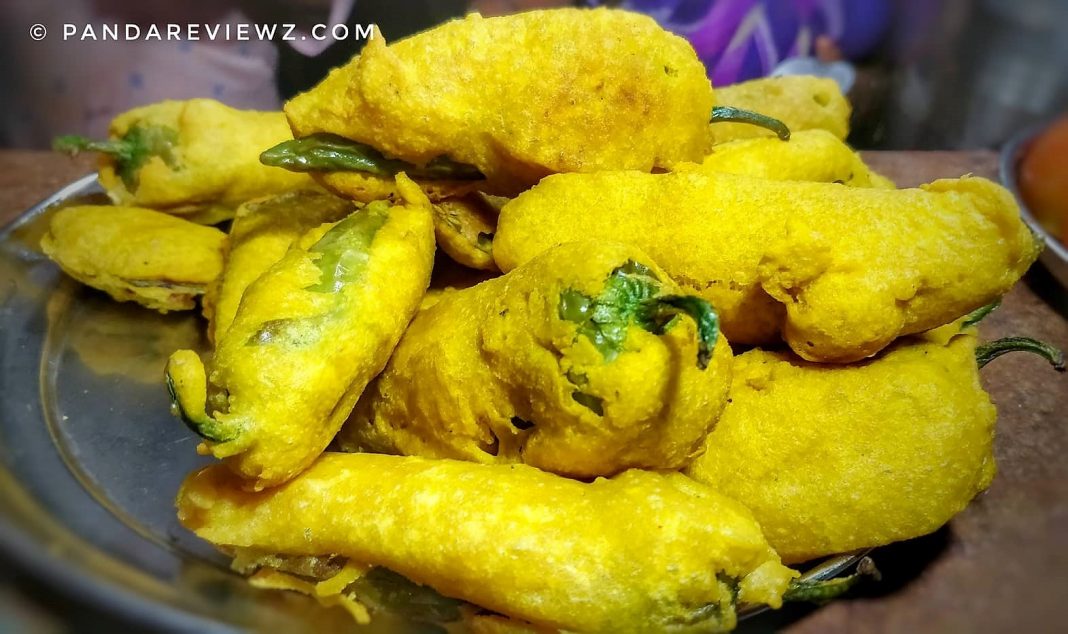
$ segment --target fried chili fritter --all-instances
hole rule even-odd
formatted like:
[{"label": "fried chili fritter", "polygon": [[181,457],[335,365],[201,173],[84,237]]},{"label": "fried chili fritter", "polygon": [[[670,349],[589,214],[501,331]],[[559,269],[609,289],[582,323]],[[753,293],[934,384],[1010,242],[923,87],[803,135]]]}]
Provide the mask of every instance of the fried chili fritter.
[{"label": "fried chili fritter", "polygon": [[723,330],[732,343],[765,344],[783,339],[804,359],[828,362],[850,362],[873,355],[899,336],[939,327],[995,299],[1009,289],[1036,259],[1041,247],[1020,217],[1018,206],[1008,190],[984,178],[943,179],[914,189],[894,190],[843,186],[830,183],[779,181],[708,172],[691,172],[653,175],[634,172],[604,172],[596,174],[562,174],[549,177],[502,208],[493,245],[494,258],[503,271],[511,271],[554,245],[578,239],[630,242],[650,255],[679,285],[708,299],[720,312]]},{"label": "fried chili fritter", "polygon": [[132,301],[162,312],[194,309],[195,301],[220,274],[223,266],[223,253],[226,236],[221,231],[149,209],[119,206],[73,206],[56,212],[41,242],[42,250],[70,276],[87,285],[102,290],[118,301]]}]

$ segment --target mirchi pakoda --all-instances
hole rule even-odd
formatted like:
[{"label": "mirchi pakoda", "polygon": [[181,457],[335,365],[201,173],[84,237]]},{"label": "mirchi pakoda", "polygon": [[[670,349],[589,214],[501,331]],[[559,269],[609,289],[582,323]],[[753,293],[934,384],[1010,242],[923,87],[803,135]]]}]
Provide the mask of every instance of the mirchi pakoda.
[{"label": "mirchi pakoda", "polygon": [[187,477],[176,500],[181,523],[200,537],[233,554],[245,549],[288,556],[340,555],[356,568],[379,565],[438,592],[540,626],[579,632],[721,632],[734,628],[736,603],[766,604],[777,608],[797,573],[781,565],[745,507],[680,474],[630,470],[615,477],[586,483],[550,474],[525,465],[497,465],[372,454],[326,454],[286,486],[256,493],[243,490],[241,481],[217,464]]},{"label": "mirchi pakoda", "polygon": [[[793,133],[804,130],[822,129],[843,140],[848,136],[852,107],[836,82],[829,78],[813,76],[773,76],[717,87],[715,96],[717,104],[758,112],[782,122]],[[709,146],[741,139],[769,136],[773,133],[758,126],[730,123],[718,123],[708,126]]]},{"label": "mirchi pakoda", "polygon": [[[978,358],[984,364],[992,355],[1014,349],[1034,349],[1035,342],[995,342],[978,346],[973,328],[960,331],[956,322],[918,337],[903,339],[871,361],[845,366],[807,363],[788,353],[755,349],[737,356],[729,402],[717,426],[705,441],[705,452],[686,469],[687,474],[747,506],[754,514],[771,544],[786,562],[796,562],[917,537],[938,530],[989,485],[996,471],[993,450],[996,410],[980,383]],[[1041,353],[1056,364],[1057,353],[1046,350]]]},{"label": "mirchi pakoda", "polygon": [[768,180],[720,173],[690,172],[651,175],[634,172],[552,175],[502,208],[492,250],[500,270],[508,272],[554,245],[580,238],[628,242],[644,250],[682,287],[709,300],[719,311],[725,336],[734,344],[770,344],[783,338],[798,355],[811,361],[848,362],[870,357],[899,336],[931,329],[949,322],[1005,293],[1039,255],[1041,245],[1022,221],[1013,195],[997,184],[979,177],[939,180],[915,189],[891,190],[849,187],[828,183]]},{"label": "mirchi pakoda", "polygon": [[619,10],[562,8],[489,18],[473,14],[387,45],[378,32],[355,59],[334,71],[316,87],[284,105],[295,139],[263,153],[265,163],[314,173],[332,191],[362,201],[369,191],[381,192],[368,182],[402,170],[422,184],[438,184],[432,200],[477,191],[513,196],[549,174],[617,169],[652,170],[701,159],[707,146],[708,120],[739,120],[775,127],[779,135],[789,135],[780,123],[752,113],[713,111],[713,92],[704,67],[687,41],[664,30],[649,16]]},{"label": "mirchi pakoda", "polygon": [[458,198],[449,198],[433,204],[436,240],[438,247],[456,262],[473,269],[497,272],[497,267],[492,256],[492,241],[496,226],[498,211],[478,193]]},{"label": "mirchi pakoda", "polygon": [[240,301],[247,287],[284,256],[292,244],[304,233],[326,222],[336,222],[355,210],[352,203],[321,191],[299,190],[274,196],[255,199],[238,207],[228,235],[228,245],[225,266],[212,295],[208,327],[209,338],[214,341],[217,333],[225,333],[236,315]]},{"label": "mirchi pakoda", "polygon": [[369,386],[337,440],[343,449],[504,463],[522,462],[555,473],[579,477],[611,475],[632,467],[675,470],[688,463],[722,410],[729,378],[731,354],[726,340],[719,336],[715,311],[704,299],[684,294],[658,266],[637,249],[622,245],[581,242],[558,246],[507,275],[444,295],[416,316],[383,373]]},{"label": "mirchi pakoda", "polygon": [[309,176],[261,164],[258,155],[265,149],[292,137],[283,113],[237,110],[212,99],[191,99],[183,101],[165,101],[133,109],[118,116],[111,123],[108,141],[94,141],[78,136],[58,137],[54,144],[55,149],[70,153],[88,151],[100,153],[99,181],[115,204],[141,206],[195,218],[209,224],[230,218],[241,203],[254,198],[299,189],[319,188]]},{"label": "mirchi pakoda", "polygon": [[117,301],[132,301],[161,312],[195,309],[196,301],[222,272],[225,234],[217,229],[203,226],[153,210],[134,207],[89,205],[67,207],[55,213],[50,220],[48,232],[41,238],[41,249],[67,274],[82,283],[105,292]]},{"label": "mirchi pakoda", "polygon": [[856,152],[842,141],[826,130],[812,129],[792,133],[790,140],[785,142],[775,137],[761,137],[742,139],[716,145],[700,164],[683,164],[676,167],[676,171],[702,171],[719,172],[779,180],[838,183],[854,187],[894,188],[893,183],[870,169]]},{"label": "mirchi pakoda", "polygon": [[[218,333],[209,376],[195,351],[181,350],[172,355],[167,367],[167,381],[176,413],[206,441],[197,449],[223,459],[256,490],[283,483],[307,467],[334,437],[368,382],[382,369],[417,308],[429,282],[434,252],[433,230],[428,201],[416,185],[401,175],[397,186],[407,198],[401,203],[373,202],[340,221],[310,230],[276,263],[246,289],[230,328]],[[213,414],[206,413],[210,387]]]}]

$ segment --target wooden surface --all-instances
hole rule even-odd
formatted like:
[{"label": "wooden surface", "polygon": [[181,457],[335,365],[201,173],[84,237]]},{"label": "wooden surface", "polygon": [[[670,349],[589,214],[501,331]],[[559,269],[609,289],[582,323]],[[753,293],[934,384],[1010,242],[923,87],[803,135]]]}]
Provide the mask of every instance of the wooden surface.
[{"label": "wooden surface", "polygon": [[[967,632],[1037,632],[1064,631],[1061,618],[1068,608],[1068,375],[1054,373],[1040,358],[1019,353],[996,360],[982,372],[984,381],[1000,411],[996,449],[999,471],[993,485],[947,527],[931,536],[877,550],[873,557],[885,575],[880,583],[868,583],[851,597],[817,609],[793,607],[763,618],[750,625],[757,630],[785,630],[798,633]],[[1011,335],[1031,335],[1068,350],[1068,299],[1038,264],[1006,298],[1002,307],[982,324],[985,339]],[[73,161],[47,153],[0,151],[0,220],[4,222],[73,179],[91,171],[91,159]],[[903,186],[969,173],[995,178],[996,155],[988,152],[948,153],[867,153],[869,163]]]}]

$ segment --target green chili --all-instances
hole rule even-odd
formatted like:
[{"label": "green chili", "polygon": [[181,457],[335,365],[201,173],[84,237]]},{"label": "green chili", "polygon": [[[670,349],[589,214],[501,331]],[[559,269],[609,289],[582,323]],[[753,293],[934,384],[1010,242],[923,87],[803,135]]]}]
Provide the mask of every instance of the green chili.
[{"label": "green chili", "polygon": [[297,139],[285,141],[263,152],[259,157],[263,164],[300,172],[337,171],[353,171],[364,172],[384,177],[391,177],[403,171],[411,178],[427,180],[480,180],[484,178],[483,174],[473,166],[456,162],[444,156],[432,159],[423,167],[402,160],[386,158],[380,151],[369,145],[350,140],[333,134],[320,133]]},{"label": "green chili", "polygon": [[[346,285],[361,279],[369,258],[368,252],[377,232],[389,219],[389,203],[382,201],[374,201],[361,210],[351,214],[326,232],[317,242],[308,249],[308,254],[318,254],[315,264],[321,273],[319,281],[304,289],[313,292],[337,295]],[[330,311],[319,315],[297,319],[277,319],[264,322],[256,332],[248,338],[246,345],[284,345],[294,347],[310,345],[318,341],[324,321],[334,318],[334,313]]]},{"label": "green chili", "polygon": [[172,377],[168,371],[165,375],[165,382],[171,401],[171,412],[183,422],[193,432],[206,439],[219,443],[226,442],[236,437],[236,430],[231,429],[227,430],[220,423],[203,411],[191,411],[186,406],[177,390]]},{"label": "green chili", "polygon": [[[388,221],[390,204],[384,201],[377,201],[351,214],[329,229],[307,252],[321,272],[319,281],[305,288],[306,291],[340,296],[341,291],[348,285],[361,282],[369,259],[368,253],[378,231]],[[333,306],[319,314],[300,318],[281,318],[264,321],[243,344],[247,346],[263,346],[267,345],[296,348],[319,344],[330,324],[341,316],[341,306]],[[168,368],[166,380],[172,403],[172,412],[197,434],[213,442],[224,443],[236,438],[240,431],[235,424],[220,422],[203,411],[204,407],[184,403]],[[197,382],[206,380],[202,366]]]},{"label": "green chili", "polygon": [[305,347],[318,342],[321,329],[316,326],[322,322],[322,315],[312,318],[286,318],[270,320],[262,323],[257,331],[249,337],[245,345],[253,346],[264,345],[280,345],[290,347]]},{"label": "green chili", "polygon": [[388,220],[390,204],[384,201],[374,201],[361,210],[348,216],[332,228],[314,245],[308,249],[309,254],[319,254],[316,264],[321,272],[320,282],[307,288],[314,292],[329,293],[337,293],[347,284],[361,277],[369,259],[368,251],[378,231]]},{"label": "green chili", "polygon": [[865,557],[858,563],[856,572],[849,576],[825,580],[793,580],[783,596],[783,602],[809,602],[822,603],[838,597],[853,587],[865,577],[871,577],[878,581],[881,575],[870,558]]}]

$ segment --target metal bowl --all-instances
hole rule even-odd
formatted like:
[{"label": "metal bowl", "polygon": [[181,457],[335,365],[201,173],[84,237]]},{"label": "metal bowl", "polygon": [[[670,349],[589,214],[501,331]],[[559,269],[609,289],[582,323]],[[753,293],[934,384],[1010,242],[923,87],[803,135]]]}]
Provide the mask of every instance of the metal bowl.
[{"label": "metal bowl", "polygon": [[1068,287],[1068,246],[1058,240],[1046,227],[1041,224],[1029,208],[1020,193],[1017,179],[1019,162],[1026,154],[1034,140],[1049,127],[1051,122],[1046,122],[1026,128],[1013,136],[1003,148],[1000,156],[999,167],[1001,181],[1015,196],[1019,204],[1022,216],[1034,233],[1042,239],[1046,246],[1039,258],[1042,263],[1064,287]]}]

